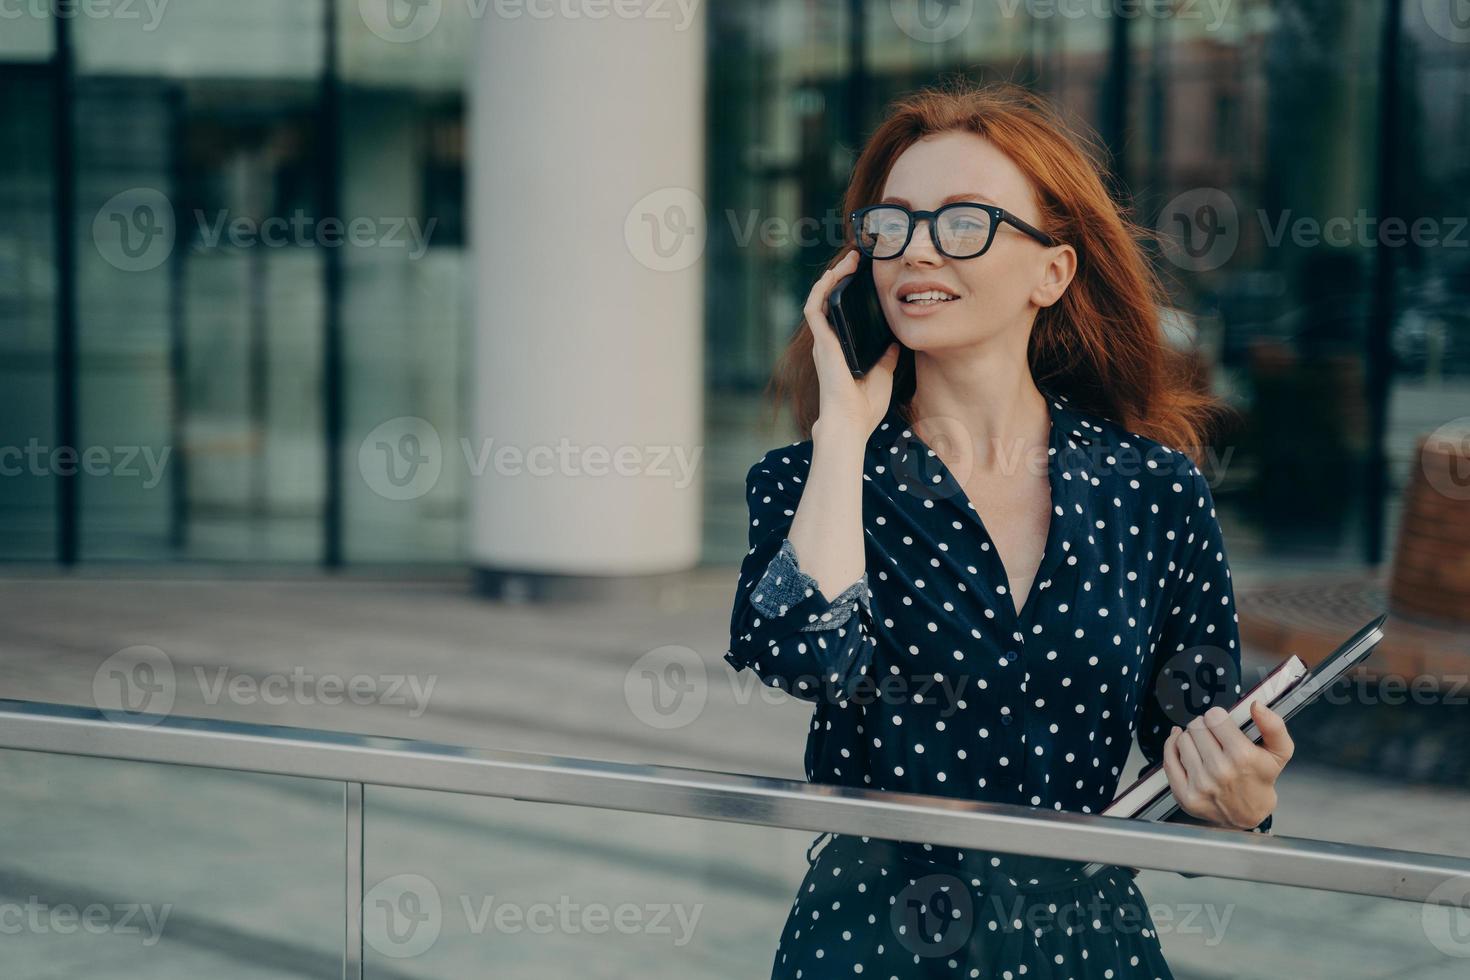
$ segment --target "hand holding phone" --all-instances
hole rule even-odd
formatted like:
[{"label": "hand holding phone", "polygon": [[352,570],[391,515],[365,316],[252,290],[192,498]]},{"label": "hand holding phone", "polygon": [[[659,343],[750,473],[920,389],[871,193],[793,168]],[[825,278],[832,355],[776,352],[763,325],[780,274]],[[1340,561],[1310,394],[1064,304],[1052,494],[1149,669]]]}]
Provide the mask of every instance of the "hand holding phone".
[{"label": "hand holding phone", "polygon": [[872,260],[861,256],[856,271],[840,280],[833,288],[828,300],[829,316],[851,373],[856,378],[864,376],[896,339],[882,311],[872,274]]},{"label": "hand holding phone", "polygon": [[[824,273],[812,287],[803,309],[806,324],[812,335],[812,351],[820,388],[819,420],[824,430],[839,431],[845,429],[860,430],[863,438],[870,434],[888,410],[893,387],[894,370],[898,360],[899,344],[893,339],[870,358],[853,343],[843,344],[837,330],[827,317],[841,305],[846,335],[855,340],[860,334],[846,311],[857,308],[857,294],[851,294],[845,304],[832,302],[832,295],[839,281],[848,278],[855,285],[861,285],[862,277],[858,277],[860,253],[854,248]],[[875,292],[872,297],[877,320],[887,332],[887,325],[876,305]]]}]

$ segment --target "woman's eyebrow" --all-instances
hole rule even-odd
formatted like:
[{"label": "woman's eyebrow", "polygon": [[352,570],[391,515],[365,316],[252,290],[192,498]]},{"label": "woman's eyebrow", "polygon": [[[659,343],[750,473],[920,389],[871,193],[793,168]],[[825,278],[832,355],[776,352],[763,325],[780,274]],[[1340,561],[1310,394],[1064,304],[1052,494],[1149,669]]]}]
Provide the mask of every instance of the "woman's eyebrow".
[{"label": "woman's eyebrow", "polygon": [[[996,203],[986,195],[976,192],[963,192],[946,197],[940,202],[940,206],[961,201],[976,201],[993,204]],[[883,198],[879,203],[900,205],[907,208],[912,208],[912,203],[901,197],[890,195]]]}]

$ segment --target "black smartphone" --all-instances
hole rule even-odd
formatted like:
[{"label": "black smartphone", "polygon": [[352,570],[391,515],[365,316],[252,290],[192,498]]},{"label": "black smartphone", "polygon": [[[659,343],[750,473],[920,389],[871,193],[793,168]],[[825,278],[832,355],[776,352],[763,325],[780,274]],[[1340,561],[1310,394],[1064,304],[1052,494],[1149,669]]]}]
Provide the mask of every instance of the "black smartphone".
[{"label": "black smartphone", "polygon": [[860,255],[857,271],[840,280],[830,292],[827,300],[829,320],[838,338],[851,373],[855,378],[862,377],[896,339],[883,314],[872,275],[871,259]]}]

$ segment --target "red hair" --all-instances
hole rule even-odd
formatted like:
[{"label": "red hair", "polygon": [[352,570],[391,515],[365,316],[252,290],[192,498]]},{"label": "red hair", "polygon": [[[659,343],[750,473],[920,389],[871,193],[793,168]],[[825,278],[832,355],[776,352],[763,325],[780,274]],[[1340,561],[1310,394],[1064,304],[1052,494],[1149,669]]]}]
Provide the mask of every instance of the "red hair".
[{"label": "red hair", "polygon": [[[1074,132],[1043,97],[1010,83],[976,85],[961,78],[914,92],[895,101],[857,159],[843,202],[843,215],[878,199],[893,164],[905,149],[924,137],[951,131],[972,132],[990,141],[1013,160],[1032,185],[1040,206],[1039,227],[1076,249],[1078,269],[1060,300],[1038,311],[1030,336],[1027,356],[1035,384],[1067,395],[1074,408],[1114,420],[1125,428],[1186,453],[1200,465],[1204,432],[1224,404],[1197,385],[1192,358],[1169,345],[1159,319],[1168,297],[1144,250],[1148,234],[1104,186],[1106,152],[1094,135]],[[811,334],[804,317],[777,365],[767,389],[775,412],[789,398],[802,439],[809,438],[820,405]],[[902,347],[894,378],[892,404],[912,423],[909,407],[915,388],[913,351]],[[850,223],[844,222],[844,245],[827,264],[829,269],[854,245]]]}]

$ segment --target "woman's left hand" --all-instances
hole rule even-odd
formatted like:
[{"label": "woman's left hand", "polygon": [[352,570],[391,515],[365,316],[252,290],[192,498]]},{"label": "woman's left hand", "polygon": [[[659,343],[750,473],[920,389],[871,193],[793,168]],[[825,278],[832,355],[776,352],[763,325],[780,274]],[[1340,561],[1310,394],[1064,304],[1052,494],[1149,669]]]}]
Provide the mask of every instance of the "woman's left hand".
[{"label": "woman's left hand", "polygon": [[1274,811],[1277,801],[1275,782],[1294,752],[1294,744],[1281,717],[1258,701],[1252,705],[1252,717],[1263,737],[1259,746],[1232,723],[1226,710],[1216,705],[1192,720],[1184,730],[1175,725],[1165,743],[1163,762],[1173,794],[1187,813],[1211,824],[1245,830],[1258,826]]}]

